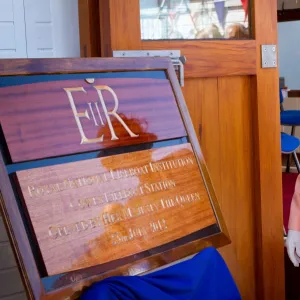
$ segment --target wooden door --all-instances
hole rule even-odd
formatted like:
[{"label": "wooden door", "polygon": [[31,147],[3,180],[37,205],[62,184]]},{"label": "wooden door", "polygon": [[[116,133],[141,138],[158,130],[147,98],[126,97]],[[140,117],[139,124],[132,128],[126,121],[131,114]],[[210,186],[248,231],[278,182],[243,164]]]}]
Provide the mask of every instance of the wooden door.
[{"label": "wooden door", "polygon": [[0,4],[0,59],[7,58],[27,58],[26,41],[25,29],[24,14],[24,5],[22,0],[10,0],[6,1],[1,1]]},{"label": "wooden door", "polygon": [[65,1],[35,0],[24,0],[24,11],[25,19],[27,50],[28,58],[43,58],[66,57],[80,57],[78,14],[78,5],[76,1],[69,0]]},{"label": "wooden door", "polygon": [[[278,83],[278,68],[265,69],[261,67],[261,44],[277,44],[277,4],[275,0],[249,0],[249,9],[251,17],[251,38],[236,40],[160,40],[146,41],[141,39],[140,12],[140,0],[107,0],[99,1],[87,0],[81,2],[80,10],[81,47],[83,56],[111,56],[113,50],[139,50],[178,49],[186,57],[184,94],[194,126],[199,138],[225,220],[228,227],[232,243],[220,250],[228,265],[237,283],[243,299],[284,299],[284,272],[282,223],[282,203]],[[100,42],[102,52],[97,51]],[[100,36],[96,34],[100,25]],[[99,14],[94,13],[99,9]]]}]

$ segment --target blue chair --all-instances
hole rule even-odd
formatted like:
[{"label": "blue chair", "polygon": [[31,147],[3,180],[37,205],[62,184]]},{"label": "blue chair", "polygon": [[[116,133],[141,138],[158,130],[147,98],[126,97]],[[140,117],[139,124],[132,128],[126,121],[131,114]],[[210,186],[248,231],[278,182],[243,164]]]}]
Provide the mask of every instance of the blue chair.
[{"label": "blue chair", "polygon": [[[280,117],[281,125],[287,126],[291,126],[291,135],[294,136],[295,134],[295,128],[296,126],[300,126],[300,110],[284,110],[283,105],[284,100],[283,96],[282,91],[283,90],[279,89],[280,101],[280,111],[281,109]],[[290,156],[288,156],[287,164],[286,168],[286,172],[289,172],[290,166]]]},{"label": "blue chair", "polygon": [[300,145],[300,140],[296,137],[282,132],[281,135],[281,153],[283,154],[287,154],[290,156],[292,153],[295,162],[298,173],[300,173],[300,166],[296,151],[297,149]]}]

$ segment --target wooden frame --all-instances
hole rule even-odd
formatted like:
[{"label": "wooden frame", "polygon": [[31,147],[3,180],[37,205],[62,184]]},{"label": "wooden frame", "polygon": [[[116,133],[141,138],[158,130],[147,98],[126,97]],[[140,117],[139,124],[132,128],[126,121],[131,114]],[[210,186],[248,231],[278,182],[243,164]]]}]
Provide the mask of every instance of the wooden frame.
[{"label": "wooden frame", "polygon": [[[249,75],[256,75],[256,59],[255,52],[256,44],[254,40],[226,40],[184,41],[171,41],[173,40],[164,42],[156,41],[142,41],[142,50],[157,50],[166,48],[171,49],[182,49],[182,55],[188,57],[184,73],[186,78],[200,78],[228,76]],[[196,42],[197,44],[197,52],[193,50]],[[216,65],[211,65],[214,60]],[[216,57],[218,58],[216,62]]]},{"label": "wooden frame", "polygon": [[[81,57],[91,57],[91,56],[95,57],[100,56],[101,49],[100,45],[100,41],[97,37],[100,35],[99,16],[98,12],[99,10],[99,1],[91,0],[78,0],[79,19],[79,23],[83,25],[79,27],[80,41],[80,49]],[[88,22],[85,21],[88,20]]]},{"label": "wooden frame", "polygon": [[[285,294],[284,275],[284,245],[282,237],[283,212],[282,195],[282,187],[280,135],[279,76],[277,68],[267,70],[262,68],[260,64],[261,58],[261,45],[266,44],[277,44],[278,35],[277,32],[277,2],[270,0],[259,1],[255,0],[252,4],[254,32],[255,42],[256,42],[257,70],[256,77],[252,77],[252,84],[253,88],[252,93],[253,101],[254,121],[253,125],[256,145],[255,153],[256,159],[256,169],[255,178],[256,188],[255,193],[256,197],[255,208],[257,213],[256,224],[257,233],[256,258],[256,271],[259,278],[257,282],[257,297],[260,299],[273,299],[277,298],[284,299]],[[273,145],[272,150],[270,150],[270,143]],[[264,11],[270,11],[266,16]],[[273,104],[278,102],[278,106]]]},{"label": "wooden frame", "polygon": [[[139,0],[129,0],[125,3],[120,0],[100,1],[101,46],[101,57],[112,57],[112,50],[156,50],[168,48],[169,49],[182,49],[181,54],[188,58],[185,67],[185,78],[227,76],[256,74],[256,57],[255,53],[256,45],[255,40],[185,40],[145,41],[141,40],[140,26],[132,26],[128,20],[139,19]],[[120,14],[130,15],[130,19],[122,18]],[[126,28],[126,32],[130,32],[130,34],[124,38],[124,28]],[[212,65],[212,61],[216,61],[217,65]]]},{"label": "wooden frame", "polygon": [[74,284],[65,287],[50,293],[46,293],[42,285],[35,259],[31,250],[30,243],[22,219],[2,155],[0,158],[0,184],[1,192],[3,197],[0,202],[3,215],[5,222],[18,264],[21,271],[22,277],[29,299],[54,299],[77,298],[84,286],[87,286],[96,281],[112,275],[139,274],[182,258],[195,253],[205,247],[212,245],[219,247],[229,243],[228,232],[221,214],[220,210],[210,178],[188,112],[174,69],[170,61],[166,59],[157,59],[150,58],[146,59],[50,59],[42,60],[38,59],[28,60],[1,60],[1,67],[0,76],[5,76],[56,74],[100,72],[161,70],[166,73],[176,98],[178,107],[185,125],[187,133],[193,147],[202,175],[205,180],[207,189],[210,193],[210,198],[216,213],[221,231],[220,233],[200,240],[193,241],[171,250],[151,256],[141,260],[101,274],[97,274],[97,270],[90,273],[90,277],[82,279],[80,276],[73,279]]}]

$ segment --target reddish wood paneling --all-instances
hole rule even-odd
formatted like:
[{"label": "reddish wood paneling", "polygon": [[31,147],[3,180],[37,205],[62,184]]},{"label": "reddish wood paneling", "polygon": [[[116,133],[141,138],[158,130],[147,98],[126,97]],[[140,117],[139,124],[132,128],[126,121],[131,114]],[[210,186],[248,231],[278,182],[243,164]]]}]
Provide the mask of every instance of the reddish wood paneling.
[{"label": "reddish wood paneling", "polygon": [[80,41],[80,49],[81,57],[101,57],[100,40],[100,31],[99,8],[99,0],[79,0],[78,3],[79,27]]},{"label": "reddish wood paneling", "polygon": [[105,59],[97,58],[73,58],[71,59],[67,58],[55,59],[49,58],[47,59],[3,59],[0,60],[0,76],[11,75],[41,74],[45,73],[56,74],[95,72],[99,71],[103,72],[108,71],[125,71],[131,70],[131,71],[156,69],[161,70],[167,69],[170,66],[171,62],[165,58],[145,58],[141,59],[129,58],[109,58]]},{"label": "reddish wood paneling", "polygon": [[101,53],[103,57],[111,57],[114,50],[136,50],[140,49],[141,42],[140,39],[141,35],[141,31],[138,21],[140,16],[139,1],[133,0],[100,0],[100,17]]},{"label": "reddish wood paneling", "polygon": [[255,224],[256,220],[255,215],[255,196],[254,192],[255,186],[253,173],[255,173],[253,152],[256,147],[253,138],[253,116],[251,108],[251,81],[249,76],[245,77],[218,78],[218,83],[219,105],[219,134],[220,142],[219,155],[221,186],[220,204],[229,230],[232,241],[231,245],[220,250],[226,260],[238,285],[243,299],[256,299],[255,256]]},{"label": "reddish wood paneling", "polygon": [[216,192],[229,232],[232,243],[219,250],[224,258],[237,284],[243,299],[255,300],[255,248],[248,245],[255,244],[254,235],[254,190],[253,171],[252,166],[254,162],[252,152],[255,148],[252,135],[251,88],[250,78],[245,76],[231,77],[200,79],[189,79],[185,81],[184,94],[195,127],[198,133],[201,146]]},{"label": "reddish wood paneling", "polygon": [[184,67],[184,73],[186,78],[215,77],[239,75],[252,75],[256,74],[256,42],[253,40],[222,40],[218,41],[212,40],[203,41],[199,40],[183,41],[142,41],[142,49],[145,50],[176,49],[181,50],[181,54],[186,57],[187,61]]},{"label": "reddish wood paneling", "polygon": [[[0,119],[11,157],[13,162],[24,161],[101,149],[158,141],[186,136],[186,132],[171,88],[168,80],[152,79],[143,79],[137,78],[127,79],[106,78],[108,79],[96,79],[92,85],[83,80],[69,80],[37,83],[0,88],[0,95],[3,100],[0,103]],[[117,101],[110,90],[102,90],[104,105],[102,103],[95,87],[101,88],[101,86],[109,86],[118,98]],[[81,86],[84,90],[72,91],[72,100],[64,89],[75,89]],[[105,116],[105,109],[110,112],[116,109],[117,114]],[[74,117],[79,113],[81,117]],[[79,132],[81,126],[83,133]]]}]

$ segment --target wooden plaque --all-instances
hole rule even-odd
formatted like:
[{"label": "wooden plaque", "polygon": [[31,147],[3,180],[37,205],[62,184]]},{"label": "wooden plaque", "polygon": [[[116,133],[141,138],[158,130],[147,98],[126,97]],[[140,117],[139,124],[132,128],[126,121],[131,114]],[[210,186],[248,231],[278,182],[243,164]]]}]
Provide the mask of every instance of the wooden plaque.
[{"label": "wooden plaque", "polygon": [[186,132],[170,85],[168,79],[138,78],[124,78],[93,78],[92,83],[87,83],[88,79],[59,80],[42,82],[35,82],[13,86],[3,87],[0,91],[0,97],[7,100],[0,102],[0,111],[2,128],[4,133],[11,158],[13,162],[24,161],[114,147],[118,147],[170,139],[186,136]]},{"label": "wooden plaque", "polygon": [[83,287],[109,276],[139,274],[195,253],[205,247],[211,245],[218,247],[229,243],[228,235],[196,136],[171,62],[166,59],[98,59],[4,60],[0,77],[1,167],[1,207],[29,299],[72,299],[78,296]]}]

